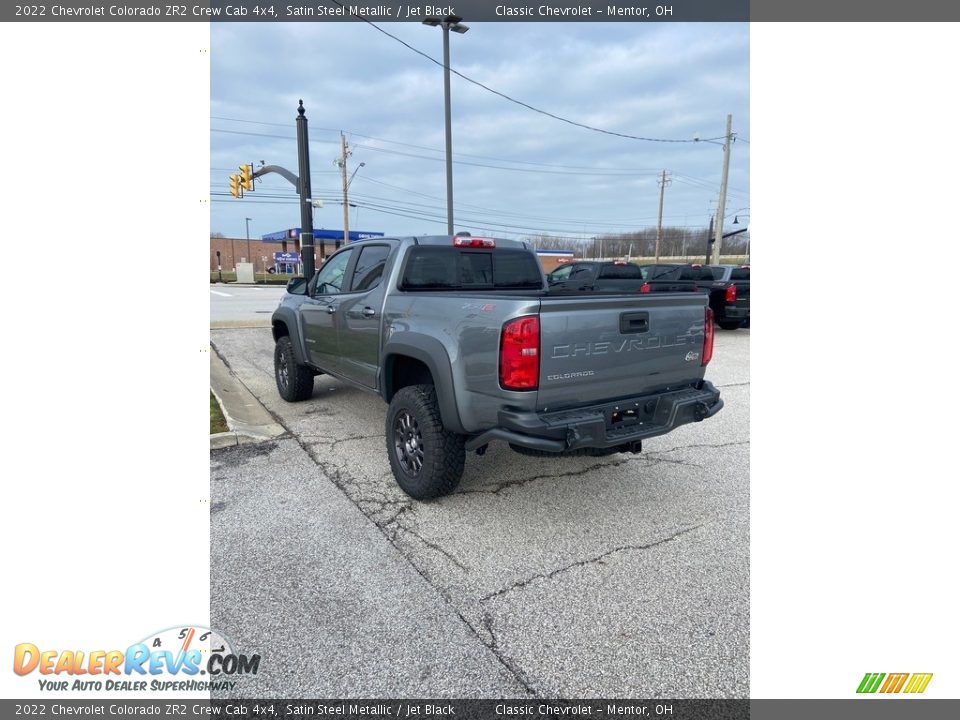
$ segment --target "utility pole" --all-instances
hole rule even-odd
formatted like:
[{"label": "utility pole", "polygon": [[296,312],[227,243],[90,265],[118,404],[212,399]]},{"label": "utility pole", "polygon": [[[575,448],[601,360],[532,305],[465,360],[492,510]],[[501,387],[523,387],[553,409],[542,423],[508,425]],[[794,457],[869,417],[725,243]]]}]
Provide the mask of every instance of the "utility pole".
[{"label": "utility pole", "polygon": [[[341,167],[342,179],[343,207],[343,245],[349,243],[349,216],[347,158],[351,153],[348,149],[347,142],[344,134],[341,131],[341,157],[337,164]],[[337,241],[336,248],[342,247],[340,241]]]},{"label": "utility pole", "polygon": [[710,216],[709,228],[707,234],[707,239],[705,251],[705,264],[711,264],[711,244],[714,233],[714,216]]},{"label": "utility pole", "polygon": [[662,224],[664,197],[665,188],[667,184],[667,171],[663,169],[659,183],[660,187],[659,210],[656,241],[655,246],[655,262],[659,262],[662,233]]},{"label": "utility pole", "polygon": [[732,114],[727,115],[725,142],[723,148],[724,154],[723,168],[719,202],[717,210],[715,227],[714,244],[712,255],[713,259],[713,264],[718,264],[722,245],[723,226],[730,158],[732,142]]}]

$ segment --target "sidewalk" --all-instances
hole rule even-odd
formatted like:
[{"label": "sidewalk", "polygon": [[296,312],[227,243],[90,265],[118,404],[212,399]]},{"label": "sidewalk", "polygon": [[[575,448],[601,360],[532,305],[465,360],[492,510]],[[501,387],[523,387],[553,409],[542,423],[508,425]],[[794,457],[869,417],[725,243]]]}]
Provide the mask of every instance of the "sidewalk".
[{"label": "sidewalk", "polygon": [[211,389],[220,404],[231,431],[211,435],[211,449],[227,447],[273,439],[286,435],[286,431],[238,379],[212,346],[210,356],[211,361],[210,382]]}]

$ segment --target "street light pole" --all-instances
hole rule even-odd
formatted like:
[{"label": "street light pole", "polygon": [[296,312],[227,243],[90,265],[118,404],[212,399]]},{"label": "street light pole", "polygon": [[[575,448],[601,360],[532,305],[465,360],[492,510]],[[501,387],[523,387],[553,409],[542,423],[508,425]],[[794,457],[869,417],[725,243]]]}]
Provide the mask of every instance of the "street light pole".
[{"label": "street light pole", "polygon": [[454,15],[449,15],[442,19],[438,17],[429,17],[423,20],[423,24],[442,27],[443,33],[444,75],[445,129],[447,212],[447,234],[454,235],[453,208],[452,136],[450,85],[450,65],[449,34],[450,30],[462,34],[469,30],[468,26],[461,24],[462,17]]},{"label": "street light pole", "polygon": [[[297,128],[299,177],[297,185],[300,196],[301,228],[300,245],[304,276],[311,279],[315,270],[315,250],[313,232],[312,197],[311,190],[309,156],[308,122],[305,116],[305,110],[301,99],[298,107]],[[321,247],[321,258],[324,251]]]},{"label": "street light pole", "polygon": [[445,121],[445,147],[446,181],[447,223],[447,235],[454,235],[453,207],[452,143],[451,95],[450,86],[450,75],[449,24],[445,22],[443,26],[444,83]]},{"label": "street light pole", "polygon": [[[741,210],[749,210],[749,208],[742,208],[735,212],[735,217],[732,225],[739,225],[739,217],[741,213],[746,217],[750,217],[750,213],[748,212],[744,214]],[[746,251],[746,263],[749,264],[750,262],[750,241],[749,234],[747,234]],[[745,230],[749,231],[749,223],[747,229]]]}]

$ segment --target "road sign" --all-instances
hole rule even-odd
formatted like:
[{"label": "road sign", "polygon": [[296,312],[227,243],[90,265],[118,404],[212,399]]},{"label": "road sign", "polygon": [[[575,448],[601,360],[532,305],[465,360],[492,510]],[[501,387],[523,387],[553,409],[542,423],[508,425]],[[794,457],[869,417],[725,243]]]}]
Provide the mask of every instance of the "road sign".
[{"label": "road sign", "polygon": [[294,252],[274,252],[274,260],[276,264],[295,264],[301,262],[301,258],[300,253]]}]

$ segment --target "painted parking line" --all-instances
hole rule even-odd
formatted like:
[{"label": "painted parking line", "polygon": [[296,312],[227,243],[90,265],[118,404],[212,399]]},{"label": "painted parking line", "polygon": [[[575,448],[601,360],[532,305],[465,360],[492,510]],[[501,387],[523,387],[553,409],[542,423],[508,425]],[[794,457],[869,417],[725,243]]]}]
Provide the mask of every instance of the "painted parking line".
[{"label": "painted parking line", "polygon": [[230,294],[217,291],[213,290],[210,290],[211,293],[217,295],[227,297],[232,297],[232,295]]}]

